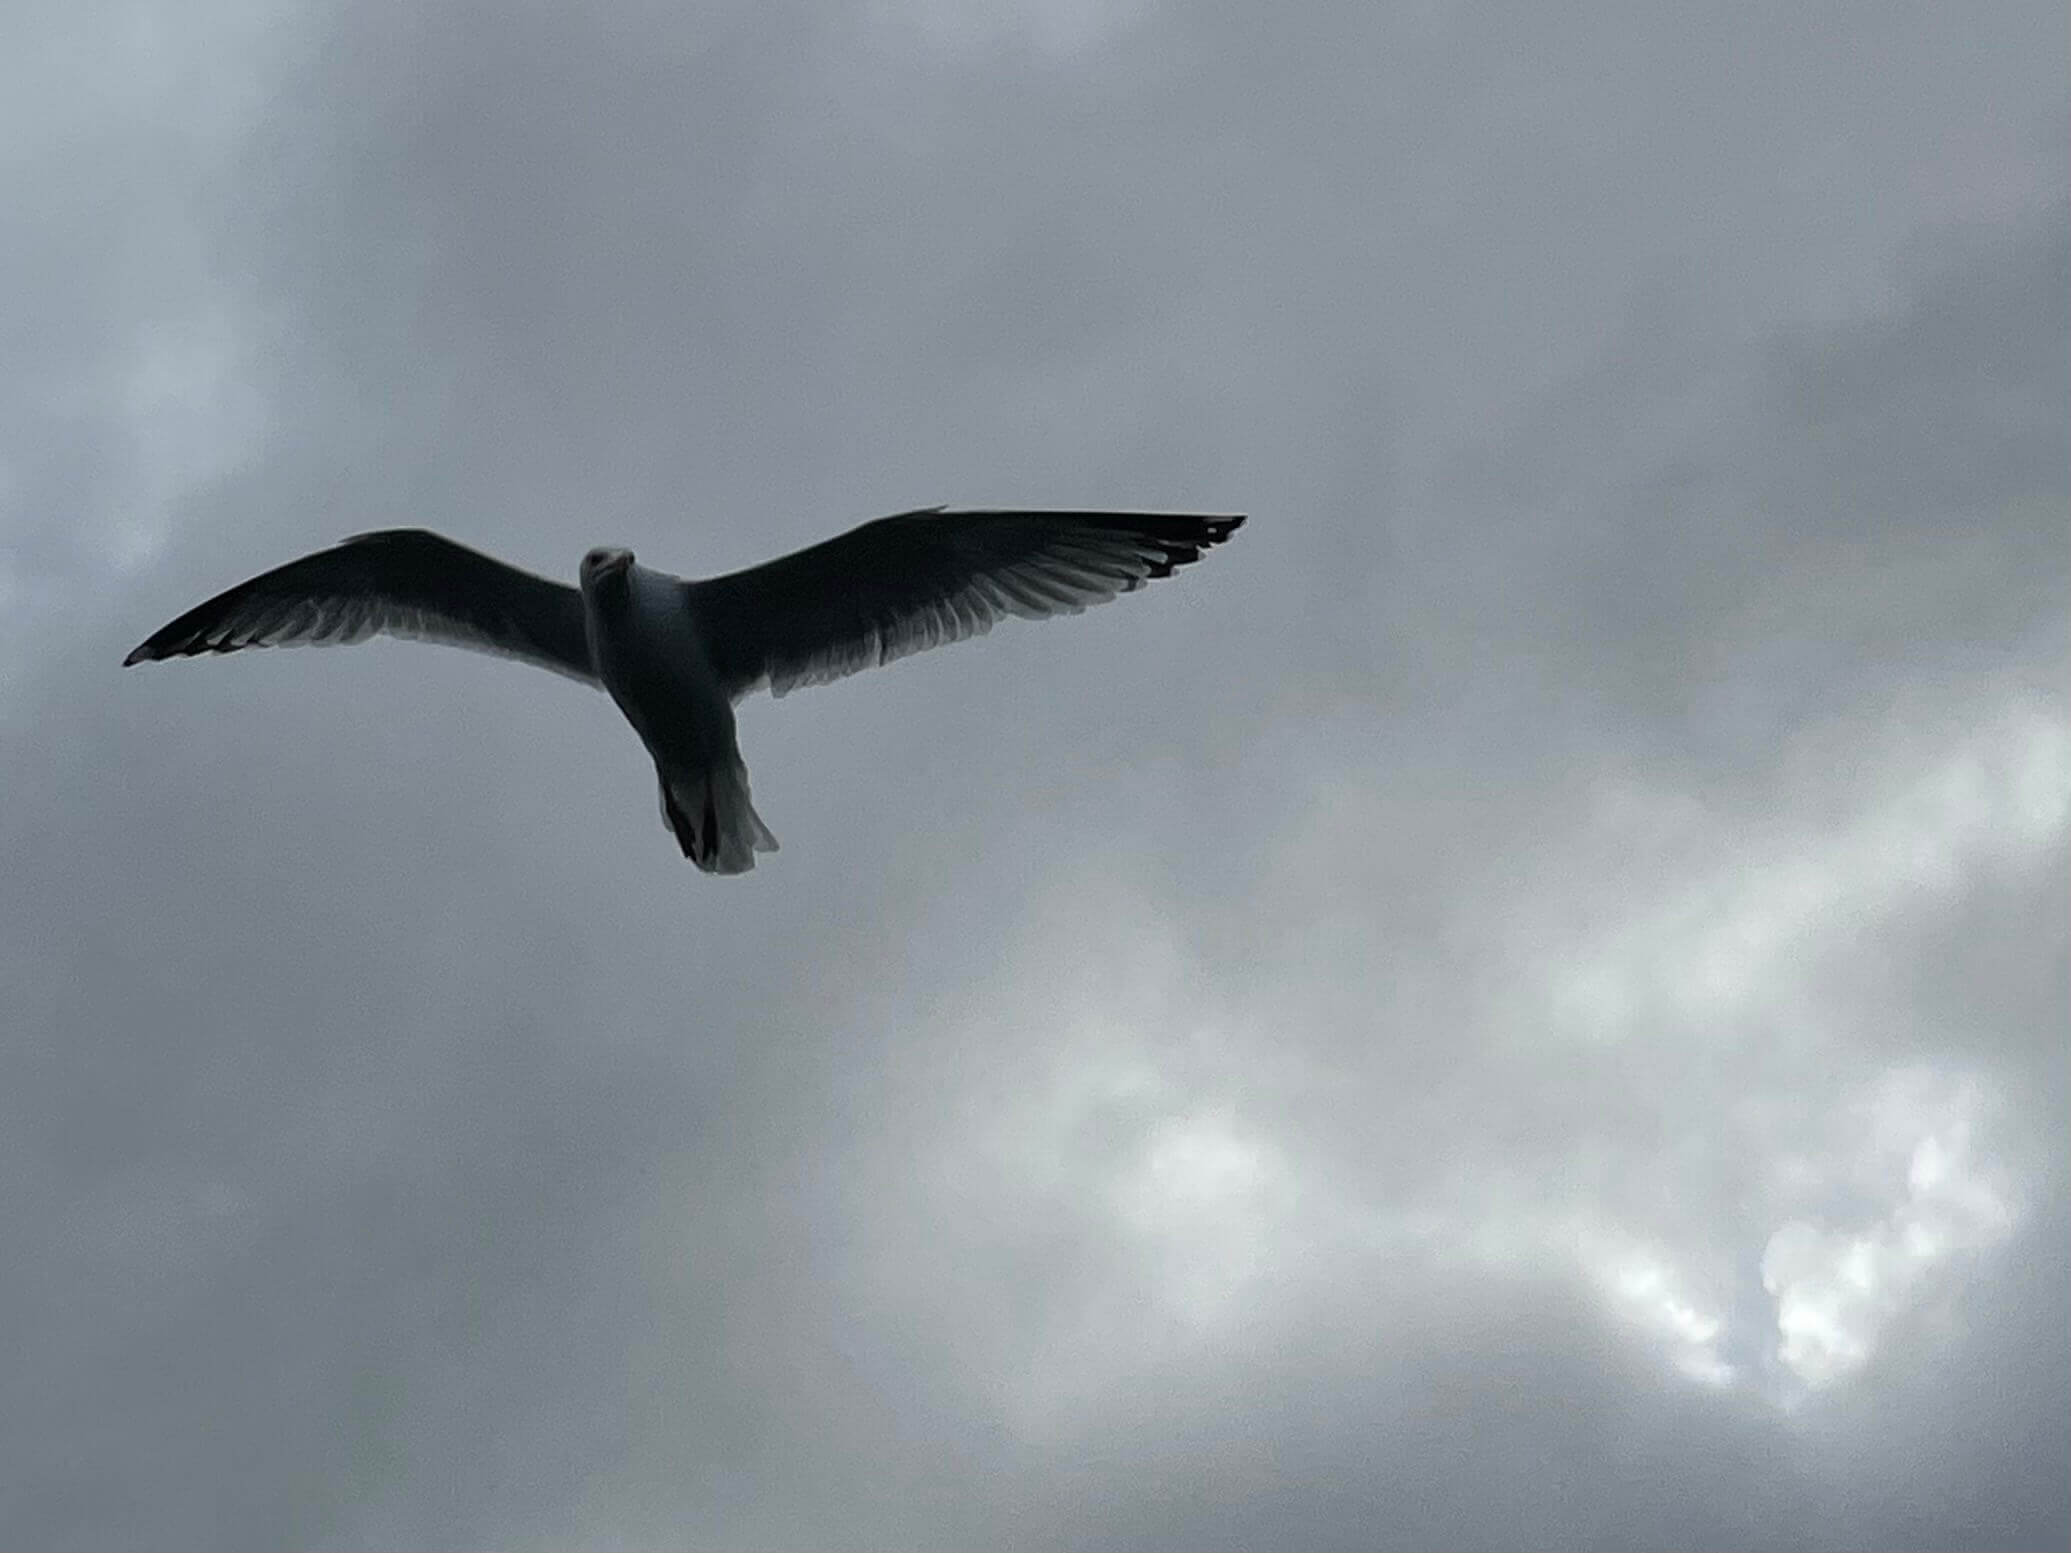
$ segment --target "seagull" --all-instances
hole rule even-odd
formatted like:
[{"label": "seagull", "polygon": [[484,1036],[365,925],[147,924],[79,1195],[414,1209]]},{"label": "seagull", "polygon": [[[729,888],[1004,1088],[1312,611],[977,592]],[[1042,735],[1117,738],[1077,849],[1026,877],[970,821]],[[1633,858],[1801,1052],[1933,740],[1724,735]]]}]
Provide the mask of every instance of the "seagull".
[{"label": "seagull", "polygon": [[576,588],[525,572],[422,528],[361,534],[245,581],[180,615],[130,652],[123,664],[271,646],[355,643],[377,634],[425,640],[516,658],[608,691],[656,765],[663,821],[686,857],[707,873],[742,874],[779,843],[753,808],[732,707],[760,687],[777,696],[988,631],[1000,618],[1074,614],[1193,562],[1245,522],[1244,515],[932,508],[881,517],[821,543],[744,571],[693,581],[639,565],[630,549],[600,546],[584,555]]}]

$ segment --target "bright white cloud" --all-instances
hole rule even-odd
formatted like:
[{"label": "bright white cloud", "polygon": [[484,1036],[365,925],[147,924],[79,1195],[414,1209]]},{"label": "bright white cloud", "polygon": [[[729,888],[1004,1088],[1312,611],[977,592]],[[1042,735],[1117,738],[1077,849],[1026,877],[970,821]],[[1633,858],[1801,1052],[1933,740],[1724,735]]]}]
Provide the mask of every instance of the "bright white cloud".
[{"label": "bright white cloud", "polygon": [[1728,1385],[1739,1377],[1735,1367],[1720,1354],[1720,1341],[1725,1331],[1724,1318],[1706,1296],[1692,1289],[1669,1252],[1599,1230],[1579,1236],[1575,1254],[1616,1313],[1661,1347],[1681,1374],[1714,1386]]},{"label": "bright white cloud", "polygon": [[[1694,1049],[1742,1048],[1749,1070],[1770,1073],[1725,1109],[1707,1107],[1683,1121],[1698,1162],[1648,1168],[1702,1176],[1740,1160],[1760,1162],[1767,1199],[1785,1219],[1760,1248],[1763,1284],[1775,1300],[1777,1332],[1764,1344],[1797,1382],[1826,1385],[1865,1364],[1893,1318],[1923,1296],[1938,1264],[2004,1238],[2018,1219],[2005,1172],[1984,1147],[1988,1085],[1977,1073],[1866,1068],[1853,1032],[1828,1028],[1804,993],[1814,968],[1899,912],[1944,901],[1985,870],[2026,865],[2061,847],[2071,806],[2071,734],[2048,708],[2022,701],[1931,750],[1908,749],[1841,824],[1746,838],[1705,839],[1705,815],[1685,802],[1623,793],[1612,803],[1613,825],[1652,850],[1702,858],[1696,877],[1581,946],[1549,955],[1548,985],[1558,1027],[1605,1046],[1602,1061],[1616,1065],[1618,1047],[1694,1041]],[[1673,1257],[1588,1256],[1611,1297],[1682,1343],[1684,1368],[1720,1380],[1732,1370],[1716,1353],[1723,1288],[1705,1300],[1676,1292]]]},{"label": "bright white cloud", "polygon": [[1892,1073],[1855,1112],[1856,1137],[1843,1141],[1834,1163],[1878,1192],[1878,1205],[1872,1212],[1790,1219],[1771,1237],[1762,1255],[1762,1283],[1775,1300],[1780,1362],[1797,1379],[1815,1388],[1843,1378],[1866,1364],[1889,1323],[1930,1289],[1936,1268],[1965,1252],[1981,1250],[2003,1239],[2015,1225],[2016,1213],[2009,1176],[1978,1144],[1978,1124],[1987,1109],[1979,1083],[1912,1068]]}]

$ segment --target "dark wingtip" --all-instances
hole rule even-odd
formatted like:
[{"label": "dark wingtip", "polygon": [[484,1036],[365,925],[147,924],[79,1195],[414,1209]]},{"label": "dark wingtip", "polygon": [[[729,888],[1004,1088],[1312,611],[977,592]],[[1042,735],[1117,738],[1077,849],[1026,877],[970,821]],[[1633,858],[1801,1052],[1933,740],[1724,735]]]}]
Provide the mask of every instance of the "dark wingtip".
[{"label": "dark wingtip", "polygon": [[157,655],[151,651],[151,645],[148,641],[131,650],[123,660],[123,667],[130,667],[142,662],[154,659]]},{"label": "dark wingtip", "polygon": [[1248,520],[1246,514],[1201,514],[1197,515],[1179,515],[1194,528],[1190,541],[1200,548],[1205,549],[1224,542]]},{"label": "dark wingtip", "polygon": [[1193,514],[1175,514],[1163,521],[1177,524],[1181,532],[1154,536],[1164,551],[1163,559],[1152,564],[1148,577],[1155,578],[1169,576],[1177,569],[1197,562],[1205,552],[1227,540],[1247,520],[1244,514],[1215,515]]}]

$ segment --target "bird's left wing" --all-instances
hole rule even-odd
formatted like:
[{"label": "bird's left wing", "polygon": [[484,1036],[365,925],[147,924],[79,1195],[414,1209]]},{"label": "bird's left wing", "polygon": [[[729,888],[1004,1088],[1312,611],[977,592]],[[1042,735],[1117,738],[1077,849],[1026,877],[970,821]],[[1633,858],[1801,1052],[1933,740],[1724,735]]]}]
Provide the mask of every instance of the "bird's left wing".
[{"label": "bird's left wing", "polygon": [[774,694],[832,680],[928,648],[982,633],[1007,614],[1036,618],[1078,611],[1170,574],[1225,539],[1244,521],[1244,516],[952,509],[934,508],[878,519],[828,541],[745,571],[686,584],[688,608],[722,684],[735,700],[766,682]]},{"label": "bird's left wing", "polygon": [[579,591],[514,568],[426,530],[402,529],[360,535],[252,578],[195,607],[160,629],[127,656],[124,664],[265,646],[359,642],[376,633],[429,640],[517,658],[596,685]]}]

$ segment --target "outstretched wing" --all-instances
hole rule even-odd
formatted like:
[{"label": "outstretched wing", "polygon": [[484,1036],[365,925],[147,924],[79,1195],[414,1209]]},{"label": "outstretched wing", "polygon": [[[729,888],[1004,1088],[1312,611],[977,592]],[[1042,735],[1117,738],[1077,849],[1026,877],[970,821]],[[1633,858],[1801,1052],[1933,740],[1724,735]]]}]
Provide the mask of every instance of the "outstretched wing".
[{"label": "outstretched wing", "polygon": [[426,530],[400,529],[361,535],[253,578],[193,608],[152,635],[125,658],[125,666],[144,661],[279,645],[353,643],[377,634],[427,640],[513,657],[595,684],[579,591],[506,565]]},{"label": "outstretched wing", "polygon": [[1037,618],[1079,611],[1188,565],[1243,524],[1244,516],[933,509],[880,518],[833,539],[746,571],[686,584],[689,608],[722,684],[735,699],[766,683],[777,696],[987,631],[1006,614]]}]

